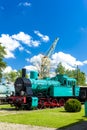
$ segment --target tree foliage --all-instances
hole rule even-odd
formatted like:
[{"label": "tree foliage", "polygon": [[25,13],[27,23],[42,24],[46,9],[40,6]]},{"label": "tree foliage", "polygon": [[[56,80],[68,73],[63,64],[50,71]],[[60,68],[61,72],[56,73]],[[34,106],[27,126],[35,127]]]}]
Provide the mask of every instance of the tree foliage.
[{"label": "tree foliage", "polygon": [[61,62],[60,62],[57,67],[55,71],[57,75],[59,73],[60,74],[64,74],[65,72],[65,67],[63,67]]},{"label": "tree foliage", "polygon": [[3,59],[4,59],[4,58],[6,54],[5,47],[2,47],[0,42],[0,80],[2,78],[2,74],[3,70],[6,66],[6,64]]},{"label": "tree foliage", "polygon": [[[22,70],[17,70],[19,71],[10,71],[9,73],[5,73],[4,76],[5,79],[9,82],[15,82],[16,78],[21,77],[22,77]],[[28,77],[28,75],[26,74],[27,79]]]},{"label": "tree foliage", "polygon": [[77,66],[77,69],[73,70],[66,70],[65,67],[63,67],[62,63],[59,63],[55,71],[57,75],[58,73],[61,74],[66,74],[70,77],[72,77],[76,79],[77,80],[77,84],[82,85],[87,85],[85,84],[86,80],[86,75],[83,71],[82,73],[81,71]]},{"label": "tree foliage", "polygon": [[21,70],[17,70],[19,71],[12,71],[4,73],[3,76],[8,82],[14,82],[17,77],[21,77]]}]

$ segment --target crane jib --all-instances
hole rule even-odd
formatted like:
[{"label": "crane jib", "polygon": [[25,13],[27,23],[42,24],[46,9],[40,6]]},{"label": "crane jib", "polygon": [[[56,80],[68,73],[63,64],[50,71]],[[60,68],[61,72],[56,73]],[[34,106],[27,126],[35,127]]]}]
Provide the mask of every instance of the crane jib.
[{"label": "crane jib", "polygon": [[56,46],[59,39],[60,38],[56,38],[54,42],[52,44],[48,51],[47,50],[46,56],[49,57],[51,56]]}]

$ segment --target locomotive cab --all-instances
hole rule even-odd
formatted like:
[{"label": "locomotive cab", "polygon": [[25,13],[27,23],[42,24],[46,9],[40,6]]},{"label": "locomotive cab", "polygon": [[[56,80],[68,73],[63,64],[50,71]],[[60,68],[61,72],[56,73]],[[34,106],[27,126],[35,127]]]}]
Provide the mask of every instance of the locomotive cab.
[{"label": "locomotive cab", "polygon": [[59,89],[60,92],[61,90],[61,95],[63,96],[72,97],[78,97],[80,89],[80,87],[76,85],[76,79],[74,78],[68,77],[67,75],[57,74],[59,75],[55,75],[57,76],[52,79],[56,80],[60,82],[60,88],[57,88],[57,90],[55,89],[56,90],[52,90],[56,93],[57,92],[57,94],[54,95],[60,96],[59,95],[60,93],[58,93],[58,89]]},{"label": "locomotive cab", "polygon": [[65,75],[59,74],[58,74],[56,78],[61,84],[61,85],[69,87],[74,86],[76,86],[76,79],[68,77],[65,73]]}]

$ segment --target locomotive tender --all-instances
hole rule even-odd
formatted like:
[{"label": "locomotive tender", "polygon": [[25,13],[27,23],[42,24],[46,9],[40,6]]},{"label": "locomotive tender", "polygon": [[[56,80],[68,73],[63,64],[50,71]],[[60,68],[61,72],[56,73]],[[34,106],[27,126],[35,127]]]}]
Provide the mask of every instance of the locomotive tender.
[{"label": "locomotive tender", "polygon": [[15,95],[10,96],[9,99],[9,103],[19,109],[19,108],[26,109],[39,108],[50,107],[54,107],[63,106],[67,99],[72,98],[78,98],[79,96],[80,91],[80,87],[76,85],[76,79],[68,77],[67,75],[61,75],[59,74],[52,78],[47,78],[39,79],[38,77],[38,73],[34,71],[31,71],[30,74],[30,79],[28,78],[26,78],[26,69],[22,69],[22,77],[18,77],[16,80],[14,84],[15,90]]}]

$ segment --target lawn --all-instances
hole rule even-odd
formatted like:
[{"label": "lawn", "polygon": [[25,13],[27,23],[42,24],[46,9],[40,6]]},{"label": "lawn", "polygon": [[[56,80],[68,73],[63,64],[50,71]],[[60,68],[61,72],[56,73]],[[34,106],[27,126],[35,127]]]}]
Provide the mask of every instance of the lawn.
[{"label": "lawn", "polygon": [[84,120],[87,120],[87,117],[85,117],[84,106],[82,106],[82,110],[79,112],[75,113],[71,113],[65,112],[65,111],[63,107],[59,108],[49,109],[38,110],[26,111],[16,111],[13,109],[14,110],[10,109],[11,110],[7,109],[6,111],[6,108],[10,108],[10,107],[6,105],[4,106],[0,106],[1,111],[0,112],[0,122],[7,122],[20,124],[33,125],[48,127],[60,128],[63,127],[71,125],[75,123],[78,123]]}]

